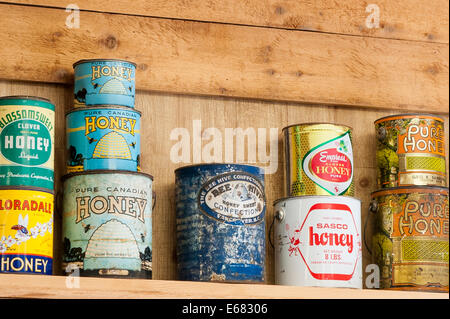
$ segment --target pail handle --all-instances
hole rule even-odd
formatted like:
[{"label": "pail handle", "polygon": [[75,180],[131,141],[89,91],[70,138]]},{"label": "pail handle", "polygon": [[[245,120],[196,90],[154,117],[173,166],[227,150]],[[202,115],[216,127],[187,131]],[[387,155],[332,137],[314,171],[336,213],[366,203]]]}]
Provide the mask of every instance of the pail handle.
[{"label": "pail handle", "polygon": [[370,255],[372,255],[372,252],[367,243],[366,238],[366,232],[368,221],[371,215],[370,213],[373,213],[371,214],[375,215],[377,211],[378,205],[377,201],[374,199],[370,202],[369,207],[369,214],[366,219],[365,221],[364,228],[364,244],[366,248]]},{"label": "pail handle", "polygon": [[152,203],[153,201],[152,206],[152,214],[154,209],[154,208],[156,204],[156,196],[157,198],[156,193],[155,191],[152,191]]},{"label": "pail handle", "polygon": [[283,209],[277,209],[274,213],[273,218],[271,224],[269,228],[269,242],[273,249],[274,248],[275,248],[271,237],[273,226],[276,218],[280,223],[284,218],[285,214],[285,213]]}]

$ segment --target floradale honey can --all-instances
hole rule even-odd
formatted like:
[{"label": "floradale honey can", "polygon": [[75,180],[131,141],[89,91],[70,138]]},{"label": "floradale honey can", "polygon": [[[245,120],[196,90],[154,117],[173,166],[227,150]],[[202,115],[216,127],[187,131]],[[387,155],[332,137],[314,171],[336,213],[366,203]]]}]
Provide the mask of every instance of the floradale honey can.
[{"label": "floradale honey can", "polygon": [[293,125],[283,128],[285,157],[285,190],[286,196],[321,195],[336,195],[354,196],[354,190],[353,173],[354,175],[353,159],[352,136],[352,129],[347,126],[328,123],[307,123]]},{"label": "floradale honey can", "polygon": [[377,141],[377,151],[376,155],[377,165],[377,179],[379,188],[397,187],[404,186],[422,185],[447,187],[446,174],[446,168],[444,132],[444,123],[443,119],[434,115],[420,114],[401,114],[384,117],[375,121],[375,126]]},{"label": "floradale honey can", "polygon": [[448,188],[424,186],[411,186],[385,189],[372,193],[372,202],[369,209],[375,214],[376,221],[372,239],[372,253],[373,262],[379,266],[380,272],[380,288],[386,289],[434,291],[449,292],[449,213]]}]

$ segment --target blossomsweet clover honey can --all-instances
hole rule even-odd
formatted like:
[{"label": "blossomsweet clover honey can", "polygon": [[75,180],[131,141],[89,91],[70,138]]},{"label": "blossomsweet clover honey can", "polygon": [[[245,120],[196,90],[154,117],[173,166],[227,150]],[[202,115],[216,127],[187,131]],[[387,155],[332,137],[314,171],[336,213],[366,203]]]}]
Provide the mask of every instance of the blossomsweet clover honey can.
[{"label": "blossomsweet clover honey can", "polygon": [[447,187],[446,174],[446,168],[444,135],[444,123],[443,119],[434,115],[420,114],[401,114],[381,118],[375,121],[375,125],[377,140],[377,151],[376,155],[377,165],[377,179],[379,188],[419,185],[438,186]]},{"label": "blossomsweet clover honey can", "polygon": [[351,128],[346,126],[327,123],[308,123],[293,125],[283,128],[285,155],[285,190],[286,196],[319,195],[341,195],[354,196],[353,167],[353,158],[352,137]]},{"label": "blossomsweet clover honey can", "polygon": [[73,65],[75,78],[74,89],[74,107],[82,107],[92,105],[120,105],[134,108],[135,92],[135,78],[136,64],[128,61],[112,59],[91,59],[89,60],[80,60]]},{"label": "blossomsweet clover honey can", "polygon": [[140,125],[141,113],[136,110],[124,107],[114,106],[97,106],[95,107],[90,107],[74,109],[66,114],[66,133],[67,163],[66,168],[68,173],[72,172],[102,169],[117,170],[140,171]]},{"label": "blossomsweet clover honey can", "polygon": [[448,292],[449,286],[449,218],[448,188],[434,187],[410,187],[387,188],[372,193],[371,211],[376,214],[376,220],[374,232],[372,238],[372,254],[373,262],[379,266],[380,272],[380,288],[385,289],[414,290],[441,291]]},{"label": "blossomsweet clover honey can", "polygon": [[176,200],[178,280],[237,282],[250,282],[259,283],[265,281],[265,220],[266,204],[264,188],[264,174],[263,169],[255,166],[236,164],[201,164],[178,168],[175,172]]},{"label": "blossomsweet clover honey can", "polygon": [[332,287],[362,288],[361,202],[357,199],[346,196],[301,196],[283,198],[274,202],[274,224],[275,260],[275,283],[282,285]]},{"label": "blossomsweet clover honey can", "polygon": [[97,171],[73,173],[63,176],[62,230],[63,242],[63,271],[69,273],[76,271],[82,276],[144,278],[152,278],[152,176],[143,173],[105,170],[95,170]]},{"label": "blossomsweet clover honey can", "polygon": [[54,186],[54,141],[55,107],[49,100],[37,97],[23,96],[9,96],[7,97],[0,97],[0,186],[19,186],[44,188],[53,192]]},{"label": "blossomsweet clover honey can", "polygon": [[48,190],[40,188],[24,187],[0,187],[0,273],[23,273],[52,275],[53,249],[53,228],[54,196],[52,192]]}]

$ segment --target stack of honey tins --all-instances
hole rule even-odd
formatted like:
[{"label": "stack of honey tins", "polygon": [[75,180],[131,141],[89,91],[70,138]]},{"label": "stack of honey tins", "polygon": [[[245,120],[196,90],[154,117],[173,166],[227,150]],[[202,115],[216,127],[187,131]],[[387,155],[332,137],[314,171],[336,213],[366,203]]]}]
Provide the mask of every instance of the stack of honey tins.
[{"label": "stack of honey tins", "polygon": [[55,107],[49,100],[39,97],[21,96],[0,97],[0,273],[27,273],[52,275],[53,266],[53,223],[54,201],[54,155]]},{"label": "stack of honey tins", "polygon": [[152,204],[153,198],[152,189],[153,177],[141,172],[140,163],[141,159],[140,148],[141,113],[135,109],[135,80],[136,64],[126,61],[109,59],[80,60],[74,64],[74,108],[66,113],[66,173],[63,177],[62,223],[63,257],[62,263],[63,271],[68,274],[76,273],[82,276],[152,278]]},{"label": "stack of honey tins", "polygon": [[308,123],[288,126],[283,129],[285,156],[285,197],[274,201],[275,284],[287,285],[362,288],[361,205],[360,201],[354,198],[352,131],[351,127],[326,123]]},{"label": "stack of honey tins", "polygon": [[368,248],[372,255],[373,262],[379,266],[380,274],[380,288],[385,289],[439,291],[449,292],[449,236],[449,212],[444,135],[444,120],[434,115],[418,114],[400,114],[382,118],[375,121],[377,144],[376,154],[378,190],[372,193],[370,209],[375,215],[375,225],[372,238],[372,247]]}]

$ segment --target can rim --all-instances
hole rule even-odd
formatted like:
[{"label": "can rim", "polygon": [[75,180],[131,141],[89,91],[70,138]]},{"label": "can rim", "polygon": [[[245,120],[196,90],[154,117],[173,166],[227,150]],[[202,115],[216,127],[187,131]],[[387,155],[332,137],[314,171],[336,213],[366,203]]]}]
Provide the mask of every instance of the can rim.
[{"label": "can rim", "polygon": [[174,173],[182,169],[184,169],[196,167],[204,166],[223,165],[230,165],[245,166],[259,169],[264,170],[264,168],[260,166],[253,165],[240,163],[230,163],[216,162],[214,163],[202,163],[194,164],[178,167],[178,168],[174,170]]},{"label": "can rim", "polygon": [[106,58],[104,59],[98,58],[96,59],[83,59],[78,61],[73,64],[73,68],[75,68],[76,65],[84,63],[95,62],[102,61],[109,62],[107,61],[116,62],[123,62],[132,64],[136,69],[137,65],[135,62],[133,62],[121,59],[112,59]]},{"label": "can rim", "polygon": [[43,192],[48,193],[52,195],[55,195],[55,192],[56,191],[45,188],[32,186],[23,186],[16,185],[12,186],[0,186],[0,191],[3,190],[28,190],[32,191]]},{"label": "can rim", "polygon": [[298,126],[302,126],[317,125],[324,124],[336,126],[340,126],[343,127],[348,128],[351,130],[353,130],[354,129],[350,126],[343,124],[327,122],[312,122],[308,123],[300,123],[289,125],[283,128],[282,131],[291,127]]},{"label": "can rim", "polygon": [[343,195],[338,196],[326,195],[305,195],[301,196],[288,196],[280,198],[274,201],[273,202],[273,206],[282,201],[292,200],[297,199],[319,198],[335,198],[339,197],[339,198],[343,197],[347,199],[352,199],[361,203],[361,200],[355,197]]},{"label": "can rim", "polygon": [[408,118],[406,117],[412,116],[412,117],[416,116],[420,116],[436,118],[442,120],[440,121],[444,121],[445,120],[441,117],[437,115],[429,113],[419,113],[415,112],[417,113],[404,113],[391,115],[383,117],[380,118],[374,121],[374,124],[376,124],[379,122],[381,122],[389,120],[390,118],[401,117]]},{"label": "can rim", "polygon": [[74,107],[65,113],[65,115],[67,115],[74,112],[87,110],[100,109],[117,109],[130,111],[135,112],[142,116],[142,112],[132,107],[120,105],[101,104],[99,105],[83,107]]},{"label": "can rim", "polygon": [[22,95],[12,95],[10,96],[4,96],[0,97],[0,100],[15,100],[19,99],[32,100],[46,102],[52,104],[50,100],[46,98],[34,96]]},{"label": "can rim", "polygon": [[[447,191],[448,194],[450,188],[446,187],[436,186],[430,185],[432,186],[425,185],[421,186],[417,185],[415,186],[403,186],[386,188],[382,188],[375,191],[371,193],[371,197],[377,197],[377,195],[377,194],[387,192],[391,192],[391,194],[401,193],[399,192],[403,190],[404,190],[408,193],[411,193],[407,191],[412,191],[417,190],[415,191],[424,190]],[[378,196],[382,196],[383,195],[378,195]]]},{"label": "can rim", "polygon": [[66,174],[62,176],[61,177],[61,181],[64,182],[68,179],[75,176],[87,175],[106,174],[113,174],[132,175],[136,175],[145,176],[149,178],[153,181],[154,179],[152,175],[146,173],[133,171],[119,170],[108,170],[102,169],[104,170],[90,170],[78,172],[74,172]]}]

